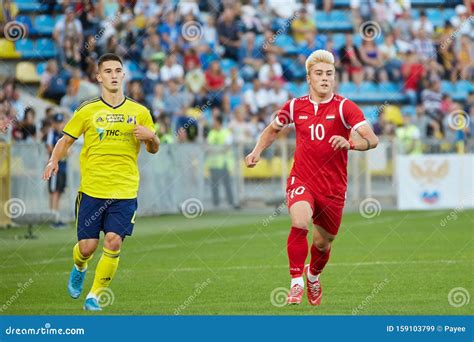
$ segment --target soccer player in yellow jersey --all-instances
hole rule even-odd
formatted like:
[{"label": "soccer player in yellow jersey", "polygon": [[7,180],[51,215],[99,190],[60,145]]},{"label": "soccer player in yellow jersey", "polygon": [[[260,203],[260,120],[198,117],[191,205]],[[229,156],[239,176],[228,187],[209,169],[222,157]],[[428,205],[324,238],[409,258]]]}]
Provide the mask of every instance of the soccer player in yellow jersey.
[{"label": "soccer player in yellow jersey", "polygon": [[147,151],[154,154],[158,152],[160,141],[156,135],[152,118],[148,109],[135,101],[124,96],[122,86],[124,77],[123,64],[120,58],[114,54],[105,54],[99,58],[97,79],[101,87],[101,96],[81,104],[63,130],[64,135],[58,142],[44,171],[43,179],[48,180],[53,173],[58,173],[58,162],[65,157],[69,148],[79,136],[84,135],[84,143],[80,157],[81,182],[76,202],[76,223],[78,242],[73,249],[74,264],[68,284],[68,291],[72,298],[78,298],[81,294],[88,263],[98,246],[101,230],[105,236],[102,256],[98,262],[92,287],[85,301],[84,310],[100,311],[99,299],[101,292],[110,285],[118,266],[121,247],[125,237],[132,234],[137,206],[137,195],[139,184],[139,175],[137,160],[141,142],[144,142]]}]

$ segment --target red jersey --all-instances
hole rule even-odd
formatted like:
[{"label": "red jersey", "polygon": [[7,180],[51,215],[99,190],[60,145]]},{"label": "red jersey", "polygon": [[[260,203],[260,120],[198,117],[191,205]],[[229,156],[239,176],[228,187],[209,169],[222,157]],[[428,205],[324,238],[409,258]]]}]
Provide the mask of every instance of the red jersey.
[{"label": "red jersey", "polygon": [[334,198],[338,198],[344,201],[347,187],[347,150],[341,150],[335,151],[328,140],[334,135],[339,135],[349,140],[351,129],[356,129],[366,123],[363,113],[355,103],[334,93],[330,99],[319,103],[312,101],[309,96],[294,98],[285,103],[278,113],[275,120],[276,124],[282,127],[286,124],[294,123],[296,130],[296,148],[294,156],[294,163],[289,177],[295,177],[309,188],[313,193]]}]

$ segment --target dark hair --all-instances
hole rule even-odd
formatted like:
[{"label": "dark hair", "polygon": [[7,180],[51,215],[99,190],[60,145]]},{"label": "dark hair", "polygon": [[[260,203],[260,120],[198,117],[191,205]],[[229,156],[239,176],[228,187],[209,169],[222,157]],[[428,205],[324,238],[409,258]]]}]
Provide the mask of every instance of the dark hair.
[{"label": "dark hair", "polygon": [[223,117],[220,115],[219,115],[215,117],[215,121],[221,125],[223,124]]},{"label": "dark hair", "polygon": [[123,63],[122,60],[118,55],[111,53],[105,53],[99,58],[98,63],[98,67],[100,68],[103,63],[107,61],[118,61],[123,67]]}]

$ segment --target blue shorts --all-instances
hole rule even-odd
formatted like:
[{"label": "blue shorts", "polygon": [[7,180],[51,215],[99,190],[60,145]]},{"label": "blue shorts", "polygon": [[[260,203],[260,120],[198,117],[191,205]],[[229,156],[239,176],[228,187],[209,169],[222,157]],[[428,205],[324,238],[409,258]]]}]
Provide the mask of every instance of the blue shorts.
[{"label": "blue shorts", "polygon": [[113,232],[119,235],[124,239],[127,235],[132,235],[137,207],[137,199],[101,199],[92,197],[79,191],[76,201],[76,224],[78,240],[87,239],[99,239],[101,230],[105,234],[109,232]]}]

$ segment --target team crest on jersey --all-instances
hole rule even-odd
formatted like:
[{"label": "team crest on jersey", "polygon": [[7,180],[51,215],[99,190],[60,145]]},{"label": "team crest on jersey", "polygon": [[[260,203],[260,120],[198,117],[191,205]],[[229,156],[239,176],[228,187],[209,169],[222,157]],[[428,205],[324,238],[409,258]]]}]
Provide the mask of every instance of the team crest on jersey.
[{"label": "team crest on jersey", "polygon": [[327,115],[326,118],[328,120],[334,120],[335,119],[335,115]]},{"label": "team crest on jersey", "polygon": [[128,115],[127,118],[127,124],[136,124],[136,115]]},{"label": "team crest on jersey", "polygon": [[122,114],[107,114],[106,117],[107,122],[112,123],[120,122],[124,122],[124,115]]}]

